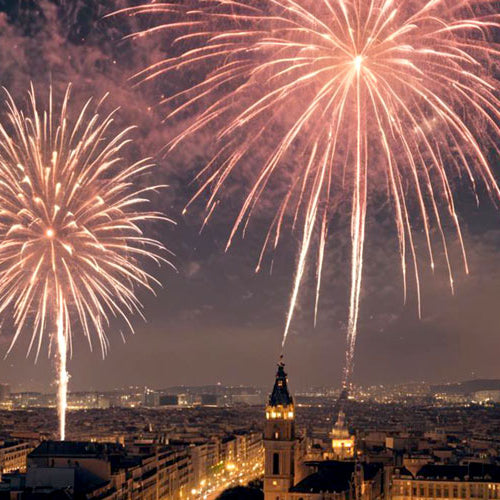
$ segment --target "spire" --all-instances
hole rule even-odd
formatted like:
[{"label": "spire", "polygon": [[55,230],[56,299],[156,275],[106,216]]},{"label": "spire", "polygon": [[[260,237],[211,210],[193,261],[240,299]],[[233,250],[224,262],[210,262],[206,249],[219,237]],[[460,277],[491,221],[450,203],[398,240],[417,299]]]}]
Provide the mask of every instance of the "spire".
[{"label": "spire", "polygon": [[271,395],[269,399],[269,406],[275,407],[278,406],[286,406],[293,405],[293,399],[290,394],[288,390],[287,383],[287,375],[284,370],[285,365],[280,357],[280,362],[278,366],[275,383]]},{"label": "spire", "polygon": [[348,389],[344,387],[341,392],[335,406],[335,413],[337,413],[337,418],[343,412],[345,417],[345,411],[346,405],[349,395]]},{"label": "spire", "polygon": [[345,409],[348,397],[348,391],[345,387],[341,392],[337,401],[335,411],[336,409],[337,417],[336,422],[331,433],[337,437],[349,437],[349,432],[347,428],[346,421]]}]

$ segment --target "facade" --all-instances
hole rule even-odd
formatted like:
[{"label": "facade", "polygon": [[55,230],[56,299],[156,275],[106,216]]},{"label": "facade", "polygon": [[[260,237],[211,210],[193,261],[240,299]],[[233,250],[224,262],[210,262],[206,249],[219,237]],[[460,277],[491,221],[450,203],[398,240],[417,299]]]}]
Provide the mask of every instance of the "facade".
[{"label": "facade", "polygon": [[27,459],[28,454],[33,450],[33,446],[28,442],[22,442],[14,441],[10,442],[0,442],[0,472],[3,474],[17,471],[24,472],[26,471]]},{"label": "facade", "polygon": [[476,463],[471,463],[466,465],[454,465],[426,464],[413,473],[406,466],[395,470],[391,483],[391,500],[417,500],[431,499],[452,500],[500,499],[500,466],[492,464]]}]

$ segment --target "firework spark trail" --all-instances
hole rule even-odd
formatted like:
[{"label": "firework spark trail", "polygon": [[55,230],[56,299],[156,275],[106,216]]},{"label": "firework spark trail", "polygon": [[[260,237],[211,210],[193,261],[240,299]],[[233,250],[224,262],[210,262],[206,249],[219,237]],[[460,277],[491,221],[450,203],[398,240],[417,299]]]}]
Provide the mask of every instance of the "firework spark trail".
[{"label": "firework spark trail", "polygon": [[[145,15],[157,25],[134,34],[132,38],[161,34],[172,43],[172,55],[135,75],[137,85],[164,76],[188,73],[188,85],[159,103],[167,108],[166,119],[179,119],[189,113],[193,118],[170,144],[171,149],[197,132],[214,132],[218,150],[210,164],[200,172],[201,187],[190,203],[209,190],[206,221],[224,196],[223,189],[236,169],[251,165],[256,150],[266,157],[260,166],[253,169],[254,179],[229,237],[228,247],[239,229],[244,231],[269,185],[293,177],[279,202],[262,250],[257,270],[266,250],[275,248],[286,221],[293,220],[292,227],[301,231],[300,246],[283,339],[283,346],[290,328],[311,247],[315,241],[318,247],[315,316],[317,310],[329,223],[336,214],[339,199],[350,200],[351,236],[351,278],[344,387],[351,376],[359,315],[366,219],[373,193],[386,191],[393,208],[399,243],[405,300],[407,293],[407,265],[413,266],[420,314],[420,291],[415,234],[423,229],[431,270],[435,267],[436,254],[442,254],[448,270],[450,286],[453,292],[452,268],[445,233],[450,224],[459,239],[465,271],[469,271],[454,198],[454,183],[464,178],[477,198],[478,186],[485,187],[491,200],[498,202],[500,193],[487,159],[489,151],[498,152],[500,106],[497,81],[493,78],[492,69],[500,54],[493,32],[499,28],[499,14],[492,2],[484,0],[186,0],[177,4],[156,2],[122,10],[120,14]],[[274,149],[269,150],[268,137],[274,138]]]},{"label": "firework spark trail", "polygon": [[72,350],[72,336],[80,331],[85,335],[91,349],[95,335],[104,357],[109,345],[105,330],[112,318],[121,319],[132,330],[128,315],[141,312],[141,304],[135,294],[136,288],[143,287],[151,291],[160,283],[143,269],[142,264],[149,259],[157,264],[167,262],[161,255],[165,249],[161,243],[144,235],[141,226],[149,220],[169,220],[159,213],[142,209],[149,203],[148,194],[161,186],[138,187],[142,176],[153,167],[147,158],[131,165],[122,156],[122,151],[129,141],[130,127],[109,138],[114,113],[100,117],[98,104],[93,114],[90,110],[91,101],[87,102],[74,117],[70,109],[70,86],[68,86],[58,114],[55,110],[51,90],[47,110],[39,111],[33,87],[29,93],[30,109],[26,114],[18,108],[13,99],[7,94],[8,117],[0,128],[0,314],[12,309],[15,330],[9,353],[23,330],[30,328],[32,333],[28,353],[34,350],[38,356],[45,340],[49,342],[49,353],[53,351],[58,379],[58,411],[60,440],[65,440],[65,420],[68,384],[67,360]]},{"label": "firework spark trail", "polygon": [[62,309],[63,298],[59,295],[57,298],[57,312],[56,329],[57,333],[56,344],[57,348],[56,367],[58,375],[58,388],[57,392],[59,428],[60,439],[64,441],[66,433],[66,421],[65,417],[67,409],[67,396],[69,377],[67,370],[67,358],[68,354],[67,345],[67,341],[64,330],[63,319],[63,307]]}]

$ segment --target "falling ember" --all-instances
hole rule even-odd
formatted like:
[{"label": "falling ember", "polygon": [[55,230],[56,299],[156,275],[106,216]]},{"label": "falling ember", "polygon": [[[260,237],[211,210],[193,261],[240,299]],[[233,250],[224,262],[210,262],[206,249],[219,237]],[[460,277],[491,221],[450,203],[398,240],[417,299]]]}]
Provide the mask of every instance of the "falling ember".
[{"label": "falling ember", "polygon": [[[208,130],[216,140],[217,154],[199,176],[202,185],[192,201],[208,191],[207,214],[211,215],[221,200],[223,188],[236,170],[251,164],[257,150],[266,156],[254,170],[254,180],[233,225],[228,247],[239,229],[244,229],[270,185],[288,185],[280,200],[275,195],[276,211],[261,253],[274,249],[287,219],[300,231],[298,258],[283,339],[284,346],[290,328],[312,245],[318,245],[316,296],[318,300],[329,223],[338,213],[339,200],[348,200],[350,207],[351,274],[344,387],[350,380],[358,325],[367,214],[379,198],[371,194],[386,192],[394,213],[400,251],[405,295],[408,263],[413,268],[420,312],[419,273],[414,236],[423,229],[431,269],[435,268],[435,254],[443,252],[452,291],[453,278],[445,227],[451,224],[459,240],[466,273],[468,268],[455,201],[454,182],[463,178],[477,197],[478,187],[485,188],[492,200],[499,201],[500,193],[486,155],[496,151],[500,139],[498,85],[491,72],[500,52],[491,32],[499,28],[499,15],[489,0],[257,0],[244,1],[188,0],[178,3],[151,3],[119,11],[131,15],[153,14],[158,24],[130,37],[162,34],[172,41],[172,57],[161,60],[136,75],[137,84],[188,70],[187,87],[161,101],[170,120],[190,112],[194,118],[170,144],[171,149],[196,132]],[[410,202],[419,208],[410,210]]]},{"label": "falling ember", "polygon": [[122,157],[122,150],[129,141],[129,128],[108,139],[114,114],[102,117],[89,111],[91,100],[80,109],[73,126],[70,117],[70,86],[68,86],[58,114],[54,111],[52,90],[47,111],[39,111],[34,90],[29,92],[30,110],[22,113],[8,93],[6,103],[8,110],[7,120],[0,127],[0,311],[4,315],[11,308],[15,329],[9,352],[24,329],[31,328],[30,352],[34,350],[38,358],[43,342],[47,340],[54,358],[58,381],[57,399],[60,440],[65,440],[68,380],[67,362],[74,334],[83,332],[91,348],[95,336],[104,357],[109,345],[105,330],[111,318],[120,318],[132,329],[128,316],[135,312],[141,314],[141,304],[134,293],[137,288],[144,287],[150,291],[158,281],[144,270],[141,264],[147,259],[159,264],[167,261],[160,255],[165,250],[162,244],[143,235],[141,226],[149,220],[168,220],[162,214],[142,209],[149,203],[147,194],[160,186],[137,188],[142,174],[153,168],[148,159],[127,165]]}]

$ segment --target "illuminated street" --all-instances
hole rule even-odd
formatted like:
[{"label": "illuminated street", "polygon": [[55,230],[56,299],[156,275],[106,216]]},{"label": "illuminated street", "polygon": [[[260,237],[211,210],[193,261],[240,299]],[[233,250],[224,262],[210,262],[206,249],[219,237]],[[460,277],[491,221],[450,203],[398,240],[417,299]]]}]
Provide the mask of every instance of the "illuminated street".
[{"label": "illuminated street", "polygon": [[256,460],[241,464],[240,468],[235,464],[230,463],[226,465],[223,473],[215,474],[213,478],[206,480],[198,491],[192,490],[191,500],[214,500],[225,490],[231,487],[241,485],[245,485],[254,480],[261,478],[264,473],[263,453]]}]

